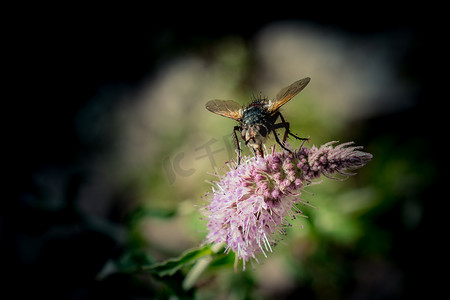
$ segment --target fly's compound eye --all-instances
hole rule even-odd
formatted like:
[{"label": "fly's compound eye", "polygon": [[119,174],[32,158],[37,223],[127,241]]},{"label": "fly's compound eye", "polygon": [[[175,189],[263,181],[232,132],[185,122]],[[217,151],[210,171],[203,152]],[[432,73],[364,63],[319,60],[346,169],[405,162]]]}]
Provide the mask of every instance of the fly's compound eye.
[{"label": "fly's compound eye", "polygon": [[260,135],[264,137],[266,137],[268,133],[268,132],[265,126],[258,126],[258,130]]}]

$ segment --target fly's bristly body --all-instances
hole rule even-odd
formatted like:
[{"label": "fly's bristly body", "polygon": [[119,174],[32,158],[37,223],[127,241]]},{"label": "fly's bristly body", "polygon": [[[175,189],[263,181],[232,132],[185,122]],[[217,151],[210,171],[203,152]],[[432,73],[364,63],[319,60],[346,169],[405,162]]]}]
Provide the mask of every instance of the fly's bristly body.
[{"label": "fly's bristly body", "polygon": [[269,100],[261,99],[257,99],[248,105],[243,111],[240,129],[241,136],[245,143],[247,145],[257,154],[263,156],[262,145],[270,132],[270,128],[272,128],[275,120],[271,120],[269,112],[267,106]]},{"label": "fly's bristly body", "polygon": [[[236,132],[239,132],[246,145],[252,149],[255,155],[264,156],[262,147],[269,134],[273,131],[276,142],[285,150],[290,151],[284,144],[289,134],[297,139],[306,140],[305,138],[300,138],[290,132],[288,122],[286,122],[279,109],[296,95],[310,82],[310,78],[308,77],[297,81],[281,90],[276,96],[274,100],[264,99],[256,99],[248,105],[244,107],[232,100],[211,100],[206,103],[206,109],[212,112],[238,121],[240,125],[234,127],[233,133],[238,153],[238,165],[240,162],[240,154],[241,150],[239,144]],[[285,128],[283,143],[278,139],[276,129]],[[279,117],[282,122],[276,123]]]}]

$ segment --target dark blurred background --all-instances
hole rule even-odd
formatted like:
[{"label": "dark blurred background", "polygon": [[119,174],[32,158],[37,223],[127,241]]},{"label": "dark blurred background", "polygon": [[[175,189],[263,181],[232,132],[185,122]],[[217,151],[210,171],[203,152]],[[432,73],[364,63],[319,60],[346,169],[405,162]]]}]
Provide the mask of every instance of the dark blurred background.
[{"label": "dark blurred background", "polygon": [[[445,133],[440,111],[445,109],[436,88],[440,61],[439,25],[431,12],[391,11],[383,7],[328,13],[318,10],[276,8],[269,13],[236,11],[228,8],[198,7],[193,14],[174,4],[172,9],[119,7],[22,7],[3,12],[8,16],[3,42],[6,83],[3,114],[7,193],[1,202],[0,222],[3,293],[15,299],[42,295],[47,299],[153,299],[168,296],[177,277],[166,279],[171,286],[146,274],[133,275],[109,272],[110,263],[137,249],[147,249],[149,260],[157,261],[175,255],[201,241],[203,226],[195,223],[193,236],[184,240],[177,235],[172,249],[164,237],[199,218],[193,207],[208,187],[203,182],[211,168],[210,161],[195,158],[197,147],[218,139],[217,146],[228,150],[229,143],[221,143],[233,124],[203,113],[204,103],[211,98],[242,97],[237,101],[245,101],[251,93],[267,92],[271,96],[276,90],[302,77],[312,76],[311,92],[291,106],[304,118],[298,122],[291,114],[290,120],[317,144],[335,139],[353,140],[374,155],[374,160],[354,178],[349,179],[347,190],[324,190],[324,198],[357,190],[353,196],[367,199],[360,212],[350,209],[347,226],[341,231],[308,229],[306,237],[295,237],[286,251],[302,262],[280,275],[280,288],[271,287],[261,276],[244,273],[240,292],[216,292],[219,297],[292,299],[299,296],[309,299],[403,299],[435,291],[427,282],[432,275],[433,258],[441,260],[438,226],[433,226],[436,199],[443,200],[436,187],[441,177],[436,162],[446,155],[436,148]],[[344,51],[344,60],[336,62],[332,57],[323,63],[318,46],[310,47],[316,63],[308,67],[312,70],[337,63],[334,74],[315,75],[300,70],[295,78],[291,69],[280,80],[270,66],[280,65],[285,57],[265,53],[267,39],[278,37],[283,30],[295,35],[306,27],[313,41],[337,40],[338,51]],[[339,84],[355,91],[343,78],[359,78],[358,74],[349,74],[349,70],[360,70],[369,80],[377,75],[374,97],[349,117],[338,100],[327,102],[312,99],[339,96]],[[165,83],[166,78],[176,78],[177,66],[190,63],[204,76],[193,78],[189,84],[212,88],[205,91],[188,90],[179,102],[158,96],[175,94],[184,88],[181,80]],[[232,271],[225,279],[219,275],[207,277],[197,289],[183,295],[206,299],[209,292],[197,292],[223,280],[232,286]],[[196,172],[189,178],[171,167],[178,153],[187,154],[181,169]],[[314,205],[320,208],[314,215],[328,212],[318,191]],[[391,67],[392,73],[377,73],[380,60]],[[362,64],[340,72],[339,65],[353,62]],[[327,94],[326,76],[337,87]],[[349,107],[359,106],[357,93]],[[229,86],[221,81],[239,77]],[[216,157],[216,165],[222,165],[226,158]],[[273,89],[265,90],[266,82],[273,82]],[[371,65],[375,73],[363,73]],[[391,74],[397,81],[382,77]],[[338,124],[335,132],[327,128]],[[154,90],[165,85],[162,93]],[[198,60],[202,62],[200,70],[196,68]],[[185,123],[178,116],[188,116]],[[165,110],[175,113],[166,117]]]}]

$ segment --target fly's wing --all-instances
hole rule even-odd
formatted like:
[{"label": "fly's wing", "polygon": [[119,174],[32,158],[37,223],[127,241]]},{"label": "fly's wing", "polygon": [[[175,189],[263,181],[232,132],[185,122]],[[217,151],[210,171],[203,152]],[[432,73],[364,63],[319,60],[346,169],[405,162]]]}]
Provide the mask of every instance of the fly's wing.
[{"label": "fly's wing", "polygon": [[242,117],[242,106],[239,104],[231,100],[210,100],[205,105],[206,109],[214,113],[236,120],[240,120]]},{"label": "fly's wing", "polygon": [[268,107],[269,112],[274,113],[283,105],[293,98],[295,96],[306,87],[306,86],[310,81],[310,79],[311,78],[307,77],[297,81],[290,85],[282,89],[278,93],[275,98],[276,99],[269,102]]}]

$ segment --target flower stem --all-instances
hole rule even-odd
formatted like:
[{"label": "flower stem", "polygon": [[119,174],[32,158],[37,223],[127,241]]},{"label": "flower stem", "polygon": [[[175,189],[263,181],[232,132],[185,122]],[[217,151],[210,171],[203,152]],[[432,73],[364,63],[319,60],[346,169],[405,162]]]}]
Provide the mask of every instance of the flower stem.
[{"label": "flower stem", "polygon": [[[184,290],[188,290],[194,286],[200,276],[206,269],[213,260],[213,255],[209,255],[199,259],[188,273],[182,283],[182,286]],[[221,243],[213,244],[210,248],[212,254],[216,254],[217,253],[225,246],[224,242]]]}]

